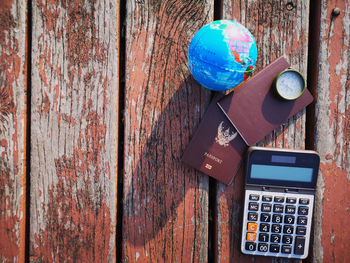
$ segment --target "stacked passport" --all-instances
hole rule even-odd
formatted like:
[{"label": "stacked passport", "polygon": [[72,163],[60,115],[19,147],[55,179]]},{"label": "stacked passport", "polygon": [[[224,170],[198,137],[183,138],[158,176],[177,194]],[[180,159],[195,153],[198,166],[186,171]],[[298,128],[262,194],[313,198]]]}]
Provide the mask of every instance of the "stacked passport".
[{"label": "stacked passport", "polygon": [[290,67],[287,61],[282,57],[273,62],[251,78],[235,89],[235,91],[226,96],[222,94],[216,94],[209,106],[197,130],[185,151],[182,158],[184,162],[212,177],[226,184],[230,184],[239,168],[249,146],[254,145],[261,140],[272,131],[286,121],[313,101],[313,98],[307,88],[302,96],[293,101],[289,101],[278,98],[271,87],[276,76],[282,71]]}]

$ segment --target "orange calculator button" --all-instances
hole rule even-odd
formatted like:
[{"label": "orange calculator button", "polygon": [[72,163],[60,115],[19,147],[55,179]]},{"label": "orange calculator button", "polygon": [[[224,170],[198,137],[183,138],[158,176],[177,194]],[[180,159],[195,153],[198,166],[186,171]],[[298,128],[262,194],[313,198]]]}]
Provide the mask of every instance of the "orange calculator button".
[{"label": "orange calculator button", "polygon": [[256,233],[249,233],[248,231],[247,235],[246,239],[248,240],[246,241],[256,241]]},{"label": "orange calculator button", "polygon": [[248,229],[247,227],[248,231],[257,231],[257,223],[248,223]]}]

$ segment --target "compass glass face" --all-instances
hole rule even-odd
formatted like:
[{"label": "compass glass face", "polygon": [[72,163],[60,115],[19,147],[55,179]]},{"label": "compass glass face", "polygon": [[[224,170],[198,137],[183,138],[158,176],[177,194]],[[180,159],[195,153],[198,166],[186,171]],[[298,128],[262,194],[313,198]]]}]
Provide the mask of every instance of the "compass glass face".
[{"label": "compass glass face", "polygon": [[287,72],[282,73],[277,80],[276,87],[279,94],[282,97],[289,100],[293,100],[297,98],[303,93],[304,89],[304,81],[302,77],[298,72],[292,71],[285,71]]}]

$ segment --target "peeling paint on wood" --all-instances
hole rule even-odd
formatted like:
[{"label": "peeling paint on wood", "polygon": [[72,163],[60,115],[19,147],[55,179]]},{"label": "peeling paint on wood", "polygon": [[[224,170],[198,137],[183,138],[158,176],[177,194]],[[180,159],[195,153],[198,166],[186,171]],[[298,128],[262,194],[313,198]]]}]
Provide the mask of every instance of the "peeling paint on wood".
[{"label": "peeling paint on wood", "polygon": [[25,48],[26,26],[25,22],[26,14],[26,1],[8,1],[1,2],[0,9],[0,262],[24,262],[25,248],[25,194],[26,189],[25,181],[26,173],[25,168],[26,144],[25,140],[26,124],[26,107],[25,103],[26,83],[26,67]]},{"label": "peeling paint on wood", "polygon": [[118,118],[117,112],[118,98],[118,42],[117,36],[119,3],[115,1],[60,1],[56,0],[46,1],[38,0],[33,3],[32,99],[31,148],[31,198],[30,261],[38,262],[115,262],[117,146]]},{"label": "peeling paint on wood", "polygon": [[[316,221],[314,247],[314,260],[318,262],[346,262],[348,258],[348,251],[350,251],[350,230],[347,226],[350,214],[350,203],[349,199],[350,187],[350,149],[349,145],[350,131],[350,80],[349,76],[350,70],[350,16],[350,6],[348,1],[325,1],[321,1],[320,35],[319,44],[320,42],[317,88],[316,86],[317,98],[315,114],[315,146],[321,157],[320,177],[317,198],[317,209],[314,217]],[[339,8],[340,12],[339,16],[332,16],[332,12],[335,7]]]},{"label": "peeling paint on wood", "polygon": [[[308,38],[309,12],[309,1],[300,1],[292,1],[293,6],[287,6],[286,1],[223,1],[223,18],[226,19],[236,20],[248,28],[256,40],[258,51],[258,57],[256,73],[279,56],[284,56],[294,68],[300,71],[306,76]],[[275,260],[267,257],[255,257],[243,255],[240,251],[241,233],[241,222],[243,197],[244,177],[243,169],[240,169],[232,185],[228,186],[218,183],[217,187],[216,212],[216,239],[217,237],[216,258],[217,262],[271,262]],[[303,149],[305,146],[305,111],[303,111],[276,130],[264,139],[259,145],[272,146],[282,148],[292,148]],[[281,263],[285,260],[277,260]]]},{"label": "peeling paint on wood", "polygon": [[123,218],[123,261],[128,262],[207,262],[208,230],[208,177],[184,166],[180,159],[210,99],[210,93],[194,82],[187,67],[187,48],[195,32],[203,25],[212,21],[213,11],[213,1],[127,1],[126,61],[125,146]]},{"label": "peeling paint on wood", "polygon": [[[29,242],[29,261],[34,262],[113,262],[120,257],[122,262],[188,262],[208,262],[208,243],[213,242],[216,262],[294,262],[287,260],[245,256],[239,251],[244,177],[241,169],[231,186],[217,184],[213,240],[208,240],[208,216],[209,188],[208,177],[182,165],[180,158],[196,128],[210,100],[210,92],[200,87],[191,77],[187,67],[187,47],[195,32],[213,18],[213,1],[158,1],[139,0],[127,2],[126,31],[125,144],[122,234],[122,240],[116,240],[116,207],[118,123],[118,57],[119,1],[79,0],[37,0],[32,3],[32,32],[26,19],[28,0],[4,0],[0,6],[0,262],[25,262],[26,243]],[[350,86],[349,82],[350,64],[350,5],[348,1],[320,0],[321,4],[319,62],[316,66],[317,79],[315,113],[315,147],[322,157],[316,199],[312,258],[307,261],[324,262],[346,262],[349,249],[350,233],[348,223],[350,204],[348,200],[350,189]],[[223,18],[238,20],[251,31],[257,40],[258,52],[257,72],[280,55],[284,55],[295,68],[306,74],[309,16],[309,1],[225,1],[223,3]],[[25,235],[26,177],[26,120],[26,87],[27,83],[26,34],[32,34],[31,95],[30,237],[27,241]],[[304,111],[262,140],[261,145],[291,148],[304,148],[305,134],[305,114]],[[116,254],[115,247],[121,241],[122,255]],[[336,6],[340,11],[336,17],[331,13]]]}]

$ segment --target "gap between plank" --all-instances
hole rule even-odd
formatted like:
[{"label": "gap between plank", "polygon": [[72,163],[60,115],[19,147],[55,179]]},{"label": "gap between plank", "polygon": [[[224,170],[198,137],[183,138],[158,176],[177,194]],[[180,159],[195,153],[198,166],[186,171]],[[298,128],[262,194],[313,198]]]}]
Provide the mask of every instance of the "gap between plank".
[{"label": "gap between plank", "polygon": [[25,262],[29,262],[30,256],[30,193],[31,187],[30,183],[31,165],[31,81],[32,63],[31,65],[32,57],[32,1],[27,1],[26,27],[26,51],[25,49],[26,57],[26,93],[25,97],[26,115],[26,123],[25,146],[26,150],[25,157],[25,164],[26,170],[25,177],[25,187],[24,185],[25,193],[25,242],[24,240],[25,246],[24,258]]},{"label": "gap between plank", "polygon": [[126,5],[125,1],[120,1],[119,12],[119,29],[118,27],[119,35],[119,89],[118,122],[118,148],[117,165],[118,169],[117,174],[117,211],[116,218],[117,216],[116,237],[116,262],[121,263],[122,259],[123,221],[123,185],[124,165],[124,122],[125,100],[125,71],[126,73],[125,64],[126,40],[125,32],[126,28]]},{"label": "gap between plank", "polygon": [[[319,41],[320,33],[320,25],[321,9],[321,5],[320,0],[310,1],[309,27],[309,36],[307,70],[307,87],[313,96],[316,100],[316,90],[318,75],[318,65],[319,61],[318,57],[320,45]],[[305,145],[307,149],[315,150],[315,140],[314,136],[315,130],[315,101],[307,107],[306,114],[306,132]]]},{"label": "gap between plank", "polygon": [[[218,214],[216,202],[217,194],[217,181],[211,177],[209,177],[209,196],[208,219],[208,262],[215,262],[217,257],[215,254],[217,243],[217,216]],[[223,11],[223,0],[214,0],[214,14],[213,21],[223,19],[222,15]],[[214,96],[214,92],[212,92],[212,97]]]}]

